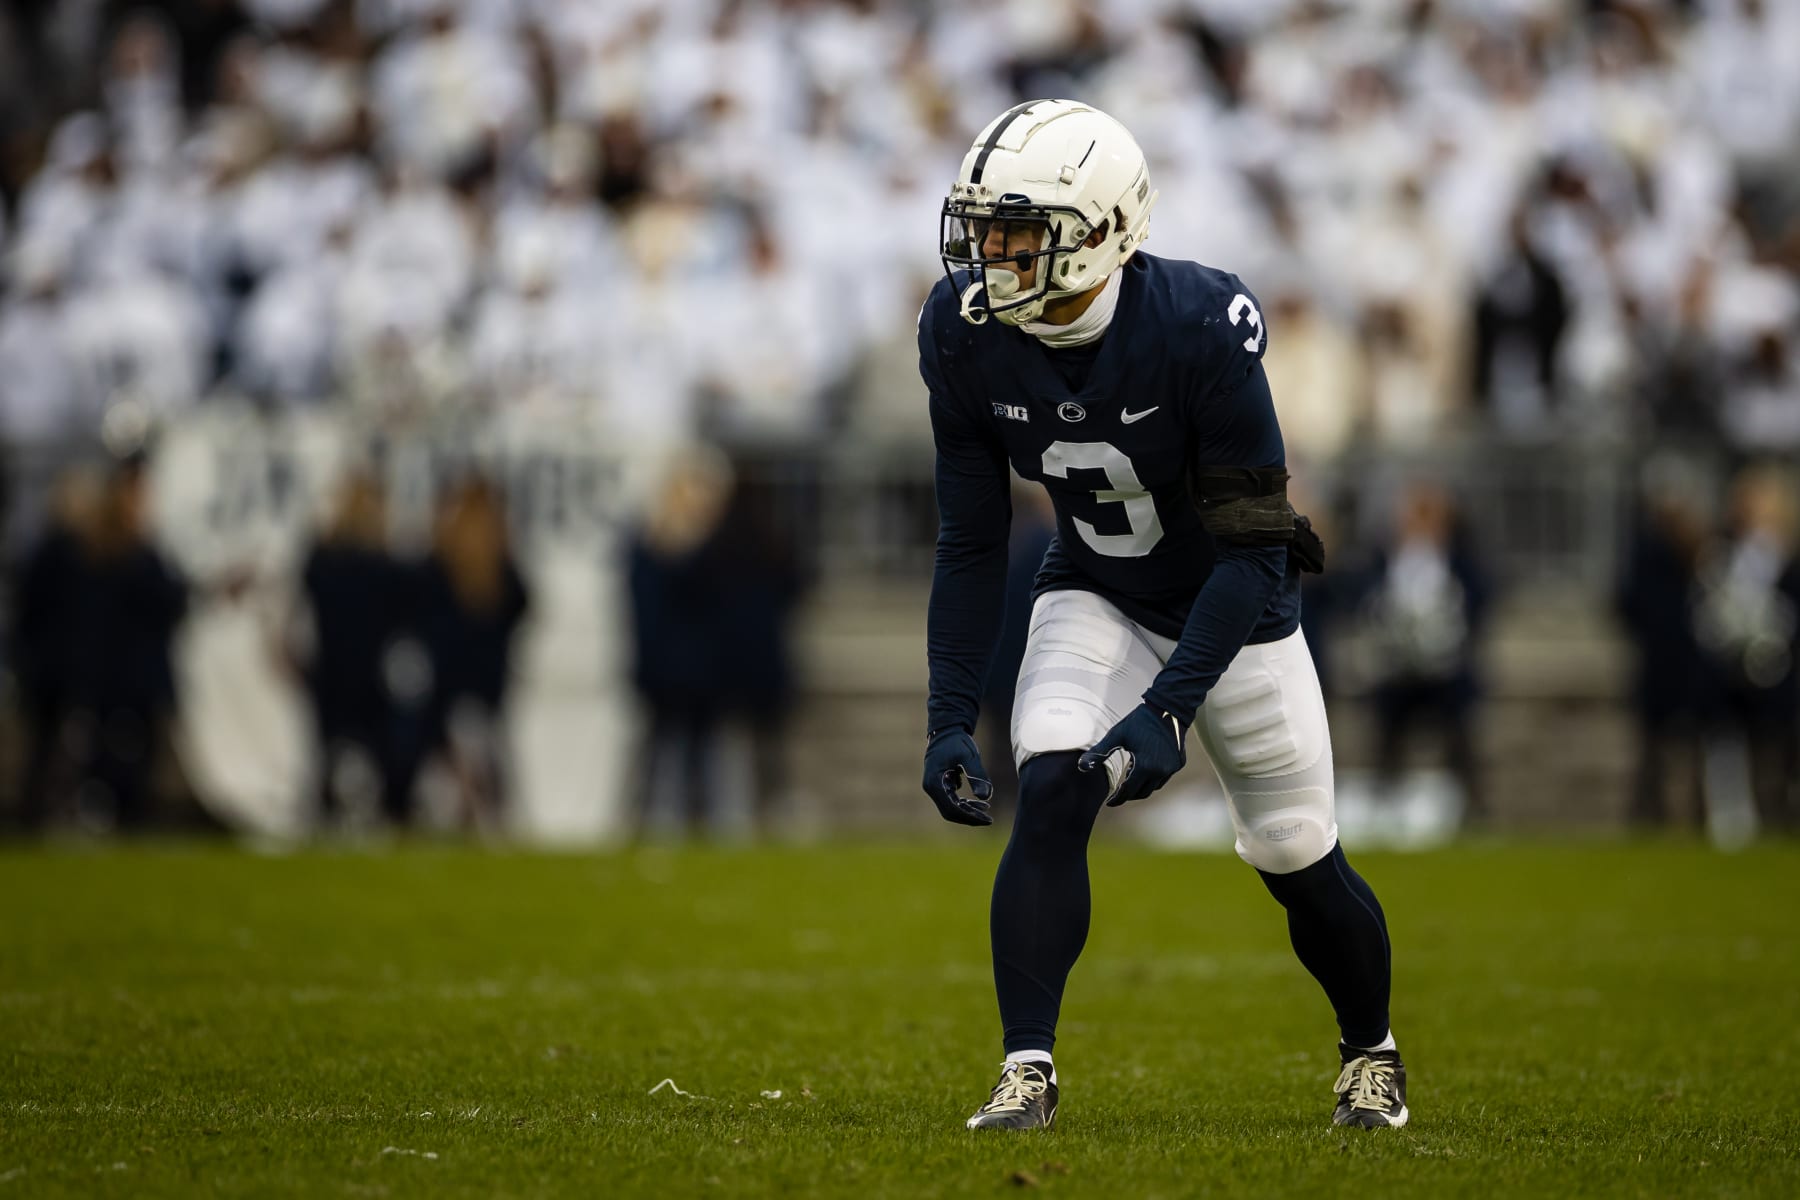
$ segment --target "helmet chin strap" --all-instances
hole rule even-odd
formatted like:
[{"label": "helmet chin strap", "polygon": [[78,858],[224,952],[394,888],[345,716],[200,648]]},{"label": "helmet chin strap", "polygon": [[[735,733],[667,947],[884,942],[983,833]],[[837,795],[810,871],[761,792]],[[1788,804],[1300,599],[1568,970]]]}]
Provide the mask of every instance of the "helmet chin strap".
[{"label": "helmet chin strap", "polygon": [[[1078,294],[1100,284],[1104,280],[1094,280],[1085,287],[1071,290],[1050,290],[1030,303],[1002,311],[994,311],[995,306],[1003,304],[1016,297],[1020,290],[1020,275],[1005,268],[990,268],[983,271],[983,279],[970,284],[961,295],[961,317],[972,324],[981,325],[991,316],[1006,324],[1017,327],[1039,321],[1049,300]],[[985,291],[985,301],[977,298]]]},{"label": "helmet chin strap", "polygon": [[1015,326],[1036,319],[1042,314],[1044,299],[1008,311],[993,312],[994,305],[1002,304],[1015,297],[1019,290],[1019,275],[1005,269],[988,269],[983,271],[983,278],[970,284],[963,292],[961,298],[961,317],[973,325],[983,325],[992,315],[1003,323]]},{"label": "helmet chin strap", "polygon": [[979,280],[970,284],[963,292],[961,298],[961,316],[968,323],[979,326],[987,321],[990,315],[986,304],[977,304],[977,296],[984,292],[986,285]]},{"label": "helmet chin strap", "polygon": [[[1012,271],[1003,269],[989,269],[984,272],[986,290],[991,304],[1003,304],[1017,296],[1020,290],[1020,276]],[[1042,314],[1047,297],[1041,297],[1034,301],[1009,310],[994,312],[994,316],[1003,323],[1015,326],[1038,319]]]}]

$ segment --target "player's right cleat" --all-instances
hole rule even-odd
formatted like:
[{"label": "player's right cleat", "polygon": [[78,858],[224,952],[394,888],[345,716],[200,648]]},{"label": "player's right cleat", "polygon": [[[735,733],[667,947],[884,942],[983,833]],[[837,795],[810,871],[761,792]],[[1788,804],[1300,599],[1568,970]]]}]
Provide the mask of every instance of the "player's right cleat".
[{"label": "player's right cleat", "polygon": [[1042,1063],[1008,1061],[1003,1067],[1003,1071],[988,1100],[966,1123],[969,1129],[990,1128],[1023,1129],[1052,1127],[1055,1118],[1058,1100],[1058,1086],[1049,1078]]},{"label": "player's right cleat", "polygon": [[1363,1051],[1339,1044],[1343,1068],[1334,1086],[1338,1099],[1333,1116],[1334,1125],[1366,1128],[1403,1127],[1409,1119],[1405,1096],[1406,1081],[1405,1070],[1397,1051]]}]

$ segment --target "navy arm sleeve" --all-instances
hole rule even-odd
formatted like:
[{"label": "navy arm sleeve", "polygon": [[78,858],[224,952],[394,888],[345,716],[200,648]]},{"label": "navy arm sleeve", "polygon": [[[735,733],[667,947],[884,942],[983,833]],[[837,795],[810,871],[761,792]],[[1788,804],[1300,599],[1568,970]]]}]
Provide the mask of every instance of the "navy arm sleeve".
[{"label": "navy arm sleeve", "polygon": [[[1143,697],[1145,702],[1190,724],[1213,686],[1245,643],[1281,582],[1287,567],[1288,546],[1234,546],[1220,543],[1213,570],[1196,597],[1176,649]],[[1196,422],[1196,463],[1225,466],[1284,467],[1284,451],[1268,382],[1259,361],[1228,395],[1209,401]]]},{"label": "navy arm sleeve", "polygon": [[929,328],[922,324],[920,336],[921,372],[930,393],[930,414],[936,450],[935,482],[939,521],[934,574],[929,603],[927,641],[929,672],[928,730],[934,732],[956,727],[974,731],[989,660],[1000,636],[1004,612],[1008,536],[1011,514],[1010,484],[1004,450],[959,408],[938,371]]}]

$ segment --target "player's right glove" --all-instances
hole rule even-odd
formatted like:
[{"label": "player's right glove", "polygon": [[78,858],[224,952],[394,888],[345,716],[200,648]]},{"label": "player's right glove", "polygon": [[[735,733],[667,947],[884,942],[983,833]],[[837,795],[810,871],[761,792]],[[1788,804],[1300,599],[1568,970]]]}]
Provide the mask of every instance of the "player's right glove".
[{"label": "player's right glove", "polygon": [[1147,704],[1139,704],[1078,760],[1078,769],[1086,773],[1104,766],[1110,783],[1105,803],[1112,807],[1153,794],[1185,765],[1185,730],[1177,718]]},{"label": "player's right glove", "polygon": [[[923,788],[947,821],[976,826],[992,825],[993,819],[988,807],[993,791],[972,737],[959,727],[932,734],[928,742],[925,757]],[[959,796],[958,789],[966,781],[971,797]]]}]

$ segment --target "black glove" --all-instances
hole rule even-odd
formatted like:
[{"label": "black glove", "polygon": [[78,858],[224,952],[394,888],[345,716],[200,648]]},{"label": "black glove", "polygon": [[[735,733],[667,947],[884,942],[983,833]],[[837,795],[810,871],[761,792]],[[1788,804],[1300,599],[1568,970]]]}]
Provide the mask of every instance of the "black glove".
[{"label": "black glove", "polygon": [[1161,787],[1185,765],[1184,728],[1174,716],[1141,704],[1120,721],[1078,761],[1078,769],[1086,773],[1104,766],[1111,782],[1106,804],[1111,806],[1146,797]]},{"label": "black glove", "polygon": [[[966,825],[985,826],[993,823],[988,802],[994,792],[972,737],[959,727],[932,734],[926,748],[923,787],[946,820]],[[958,788],[966,780],[972,799],[958,796]]]}]

